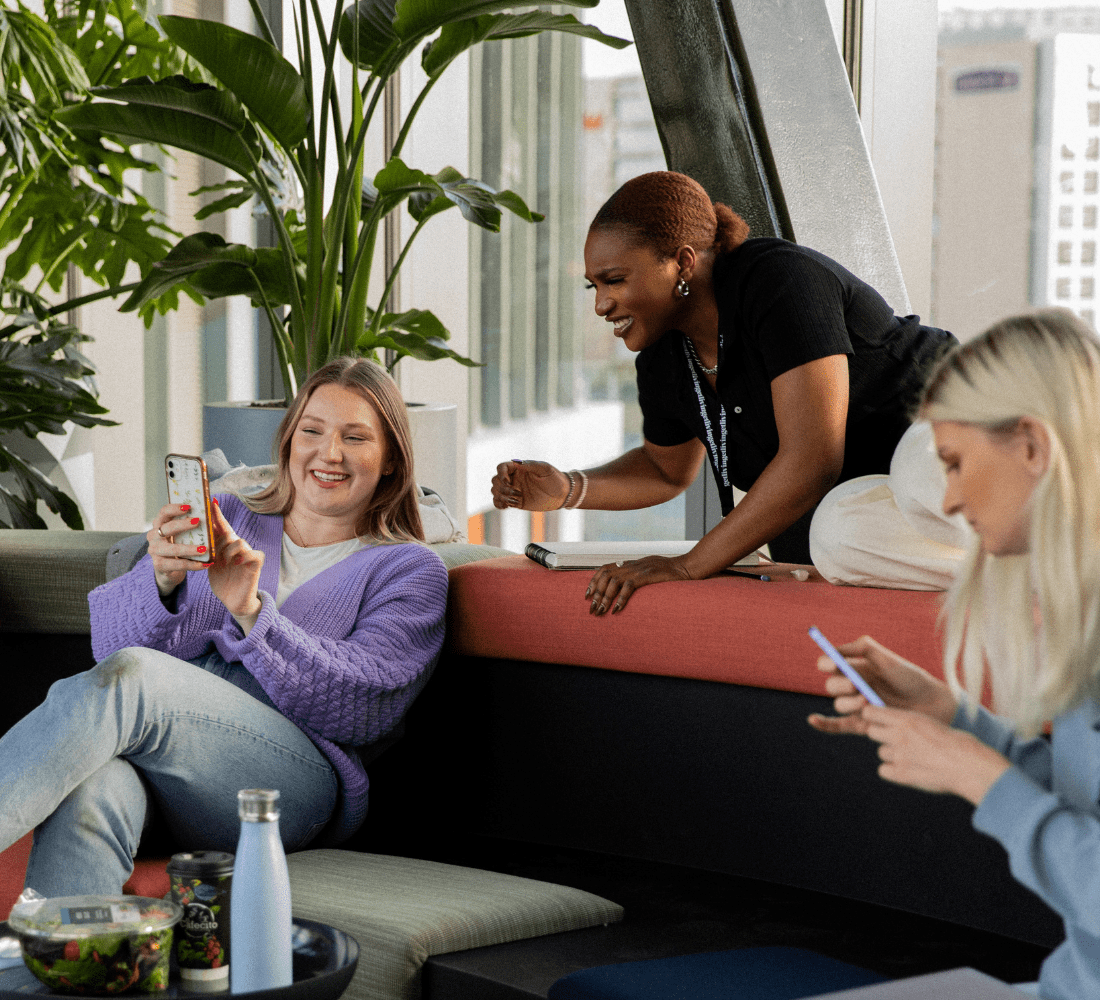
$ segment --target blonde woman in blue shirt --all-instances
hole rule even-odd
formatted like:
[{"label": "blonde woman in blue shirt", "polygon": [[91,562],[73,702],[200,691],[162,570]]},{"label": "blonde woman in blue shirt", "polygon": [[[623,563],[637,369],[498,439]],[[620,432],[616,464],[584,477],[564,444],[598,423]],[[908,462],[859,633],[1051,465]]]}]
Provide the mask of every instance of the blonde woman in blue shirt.
[{"label": "blonde woman in blue shirt", "polygon": [[[1063,917],[1067,938],[1044,962],[1039,983],[1019,988],[1050,1000],[1100,997],[1100,438],[1100,340],[1079,320],[1065,310],[1046,310],[1005,320],[946,356],[930,375],[921,411],[931,421],[947,480],[944,513],[965,515],[976,535],[946,600],[945,683],[866,636],[838,648],[885,700],[886,707],[871,706],[825,657],[818,661],[839,717],[810,716],[809,723],[824,732],[864,734],[879,744],[881,778],[931,792],[956,794],[976,805],[972,824],[1004,846],[1013,875]],[[985,680],[990,680],[997,716],[978,705]],[[1050,721],[1050,739],[1040,735]]]}]

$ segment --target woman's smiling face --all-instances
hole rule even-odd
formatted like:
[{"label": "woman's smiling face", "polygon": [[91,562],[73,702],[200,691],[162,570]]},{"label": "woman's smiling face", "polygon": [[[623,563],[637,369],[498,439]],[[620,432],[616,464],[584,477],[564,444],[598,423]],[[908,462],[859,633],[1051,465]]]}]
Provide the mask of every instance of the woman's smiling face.
[{"label": "woman's smiling face", "polygon": [[353,523],[375,492],[379,479],[392,471],[387,437],[384,425],[374,406],[356,392],[338,385],[321,385],[310,396],[292,436],[288,471],[295,490],[294,511],[341,519]]},{"label": "woman's smiling face", "polygon": [[588,287],[596,289],[595,313],[614,324],[614,332],[632,352],[638,352],[656,342],[673,326],[684,301],[676,294],[675,287],[680,275],[680,266],[676,259],[662,259],[651,249],[630,238],[629,232],[621,228],[600,228],[589,232],[584,251]]}]

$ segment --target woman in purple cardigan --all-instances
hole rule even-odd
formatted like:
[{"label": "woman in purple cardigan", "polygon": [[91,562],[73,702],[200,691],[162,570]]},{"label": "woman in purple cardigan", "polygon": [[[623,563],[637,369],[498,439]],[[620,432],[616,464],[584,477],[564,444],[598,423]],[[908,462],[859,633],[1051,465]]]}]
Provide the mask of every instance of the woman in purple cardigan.
[{"label": "woman in purple cardigan", "polygon": [[156,813],[183,849],[234,850],[238,835],[237,790],[248,786],[280,789],[281,833],[287,850],[300,849],[323,833],[322,843],[336,843],[353,833],[366,816],[368,780],[359,754],[387,740],[428,678],[443,643],[447,575],[441,559],[423,544],[405,407],[394,382],[371,361],[340,358],[314,373],[298,393],[278,431],[278,476],[270,488],[246,500],[222,495],[214,508],[215,559],[208,567],[196,561],[197,547],[174,543],[173,536],[197,523],[196,512],[172,504],[162,508],[148,533],[149,553],[129,572],[89,594],[96,668],[52,685],[46,701],[0,739],[0,850],[33,829],[36,833],[25,884],[48,896],[119,892],[130,874],[142,830]]}]

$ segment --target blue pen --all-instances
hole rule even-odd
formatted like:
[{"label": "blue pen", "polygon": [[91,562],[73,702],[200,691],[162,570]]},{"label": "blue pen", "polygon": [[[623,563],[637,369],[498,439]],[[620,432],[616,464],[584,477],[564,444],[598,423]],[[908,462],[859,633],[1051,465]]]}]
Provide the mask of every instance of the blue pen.
[{"label": "blue pen", "polygon": [[808,631],[809,635],[830,658],[840,670],[856,687],[859,692],[873,705],[884,707],[885,703],[882,699],[824,636],[816,626],[811,626]]}]

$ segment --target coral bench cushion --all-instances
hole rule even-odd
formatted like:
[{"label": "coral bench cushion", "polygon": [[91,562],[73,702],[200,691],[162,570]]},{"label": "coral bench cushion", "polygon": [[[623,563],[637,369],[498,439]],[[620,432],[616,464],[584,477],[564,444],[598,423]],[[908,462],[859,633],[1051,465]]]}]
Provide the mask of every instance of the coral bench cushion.
[{"label": "coral bench cushion", "polygon": [[499,659],[565,664],[715,681],[813,694],[824,694],[823,677],[814,667],[819,651],[806,632],[814,624],[837,645],[867,633],[940,677],[942,653],[936,622],[941,595],[937,593],[834,586],[818,578],[800,582],[782,570],[770,582],[727,576],[700,581],[668,582],[639,589],[621,613],[592,617],[584,593],[592,574],[587,571],[553,571],[523,556],[509,556],[461,566],[450,571],[448,642],[451,653]]},{"label": "coral bench cushion", "polygon": [[[26,870],[34,835],[29,833],[0,854],[0,920],[6,920],[11,908],[23,889]],[[160,898],[169,892],[170,884],[166,869],[168,857],[137,859],[133,873],[123,890],[127,894]]]}]

